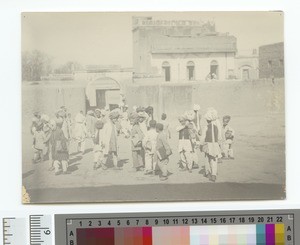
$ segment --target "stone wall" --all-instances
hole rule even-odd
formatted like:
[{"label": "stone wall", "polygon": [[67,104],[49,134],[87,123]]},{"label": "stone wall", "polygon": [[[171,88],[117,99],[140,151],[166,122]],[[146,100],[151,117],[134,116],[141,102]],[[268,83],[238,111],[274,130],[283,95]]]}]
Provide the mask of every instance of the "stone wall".
[{"label": "stone wall", "polygon": [[280,78],[284,77],[284,44],[283,42],[281,43],[277,43],[269,45],[261,46],[259,49],[259,77],[262,78],[272,78],[270,77]]}]

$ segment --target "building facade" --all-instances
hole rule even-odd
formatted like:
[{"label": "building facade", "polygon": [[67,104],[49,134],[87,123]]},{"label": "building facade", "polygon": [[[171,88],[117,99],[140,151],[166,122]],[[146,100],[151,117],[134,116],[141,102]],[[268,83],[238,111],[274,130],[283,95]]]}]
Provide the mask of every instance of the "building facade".
[{"label": "building facade", "polygon": [[258,79],[259,77],[259,66],[257,50],[253,49],[252,54],[244,55],[237,55],[235,58],[235,70],[233,75],[232,73],[233,78],[236,79],[245,81],[250,80]]},{"label": "building facade", "polygon": [[284,76],[284,42],[279,42],[281,43],[277,43],[266,45],[259,47],[259,78],[283,78]]},{"label": "building facade", "polygon": [[177,82],[184,81],[192,81],[213,79],[220,80],[224,80],[229,79],[235,71],[235,58],[237,51],[236,38],[228,33],[220,33],[216,32],[214,22],[209,22],[178,20],[174,21],[164,20],[155,20],[150,17],[133,17],[133,65],[134,77],[153,76],[159,76],[165,81],[173,81]]}]

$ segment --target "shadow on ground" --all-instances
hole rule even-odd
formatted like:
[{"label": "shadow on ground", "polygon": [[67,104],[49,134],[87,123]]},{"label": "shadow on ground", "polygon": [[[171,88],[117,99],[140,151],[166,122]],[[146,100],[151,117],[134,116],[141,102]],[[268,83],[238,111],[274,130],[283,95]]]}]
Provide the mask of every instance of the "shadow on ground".
[{"label": "shadow on ground", "polygon": [[22,177],[23,179],[28,177],[33,174],[34,174],[35,170],[31,170],[27,172],[22,174]]},{"label": "shadow on ground", "polygon": [[109,186],[101,187],[73,188],[65,188],[29,189],[28,192],[31,199],[31,203],[64,203],[97,202],[135,202],[178,201],[191,201],[240,200],[276,200],[285,199],[284,186],[279,184],[239,183],[197,183],[193,184],[174,184],[170,185],[166,184],[136,185]]}]

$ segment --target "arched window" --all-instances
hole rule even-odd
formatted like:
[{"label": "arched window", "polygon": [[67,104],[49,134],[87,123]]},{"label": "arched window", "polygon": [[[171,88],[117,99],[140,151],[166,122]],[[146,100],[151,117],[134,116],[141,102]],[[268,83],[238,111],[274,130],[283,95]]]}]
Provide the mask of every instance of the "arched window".
[{"label": "arched window", "polygon": [[216,60],[212,60],[214,61],[211,61],[210,66],[210,78],[213,79],[218,79],[219,75],[219,69],[218,62]]},{"label": "arched window", "polygon": [[187,77],[189,81],[195,80],[195,65],[193,61],[189,61],[187,64]]},{"label": "arched window", "polygon": [[171,77],[170,70],[170,66],[169,62],[165,61],[162,63],[162,68],[164,75],[165,81],[170,81]]}]

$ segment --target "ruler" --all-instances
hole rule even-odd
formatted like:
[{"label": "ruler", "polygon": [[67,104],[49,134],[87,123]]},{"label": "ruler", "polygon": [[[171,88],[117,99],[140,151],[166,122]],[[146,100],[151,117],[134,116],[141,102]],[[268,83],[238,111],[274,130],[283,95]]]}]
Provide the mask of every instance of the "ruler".
[{"label": "ruler", "polygon": [[53,219],[52,215],[30,215],[26,217],[5,217],[2,219],[3,223],[3,245],[24,245],[28,244],[33,245],[53,245],[53,224],[52,219]]},{"label": "ruler", "polygon": [[49,215],[30,215],[29,218],[30,241],[30,245],[53,244],[52,243],[52,217]]},{"label": "ruler", "polygon": [[25,218],[7,217],[8,218],[3,218],[3,244],[6,245],[17,245],[24,244],[24,241],[27,241],[27,231],[26,229],[27,227]]}]

